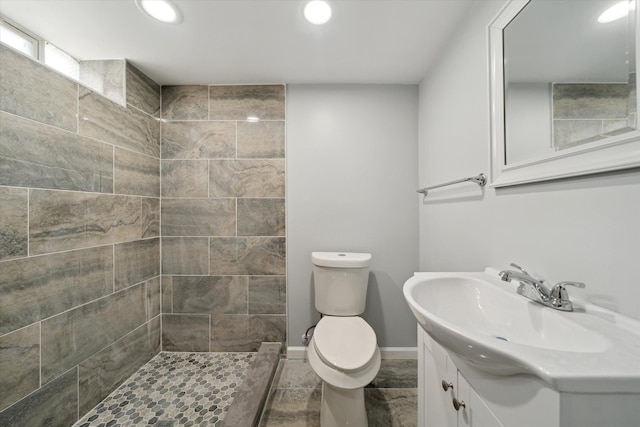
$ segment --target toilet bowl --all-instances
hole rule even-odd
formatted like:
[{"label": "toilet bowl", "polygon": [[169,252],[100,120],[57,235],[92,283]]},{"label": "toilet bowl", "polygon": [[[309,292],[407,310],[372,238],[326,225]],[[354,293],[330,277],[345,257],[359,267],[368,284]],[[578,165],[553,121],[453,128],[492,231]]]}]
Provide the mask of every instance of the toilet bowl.
[{"label": "toilet bowl", "polygon": [[311,258],[313,265],[315,305],[318,312],[323,316],[316,326],[308,350],[308,358],[310,366],[323,381],[320,417],[321,427],[368,427],[364,398],[364,387],[374,379],[380,368],[381,357],[375,332],[360,316],[365,309],[371,254],[365,253],[333,252],[313,252]]},{"label": "toilet bowl", "polygon": [[360,316],[324,316],[317,325],[308,349],[308,360],[315,373],[322,379],[321,427],[367,427],[367,417],[364,402],[364,387],[374,379],[380,369],[381,357],[374,330]]}]

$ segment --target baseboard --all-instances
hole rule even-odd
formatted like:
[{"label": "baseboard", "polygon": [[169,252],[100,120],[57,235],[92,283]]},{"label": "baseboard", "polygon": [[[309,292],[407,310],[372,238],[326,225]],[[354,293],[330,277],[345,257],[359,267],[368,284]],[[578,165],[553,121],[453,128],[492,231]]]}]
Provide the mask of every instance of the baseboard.
[{"label": "baseboard", "polygon": [[[385,359],[417,359],[417,347],[381,347],[380,349],[382,358]],[[287,359],[306,359],[306,347],[302,346],[289,346],[287,349]]]},{"label": "baseboard", "polygon": [[287,353],[286,355],[287,359],[306,359],[306,347],[304,346],[291,346],[287,347]]},{"label": "baseboard", "polygon": [[382,359],[410,359],[417,360],[417,347],[382,347],[380,348]]}]

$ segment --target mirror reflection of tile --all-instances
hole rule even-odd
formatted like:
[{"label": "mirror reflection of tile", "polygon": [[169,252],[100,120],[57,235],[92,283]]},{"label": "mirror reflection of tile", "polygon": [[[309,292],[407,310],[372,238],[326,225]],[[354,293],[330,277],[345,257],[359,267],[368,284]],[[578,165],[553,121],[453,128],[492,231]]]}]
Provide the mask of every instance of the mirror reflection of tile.
[{"label": "mirror reflection of tile", "polygon": [[635,130],[636,126],[636,96],[635,73],[631,73],[628,84],[620,83],[557,83],[552,85],[553,99],[553,145],[556,150],[562,150],[586,143],[596,141]]}]

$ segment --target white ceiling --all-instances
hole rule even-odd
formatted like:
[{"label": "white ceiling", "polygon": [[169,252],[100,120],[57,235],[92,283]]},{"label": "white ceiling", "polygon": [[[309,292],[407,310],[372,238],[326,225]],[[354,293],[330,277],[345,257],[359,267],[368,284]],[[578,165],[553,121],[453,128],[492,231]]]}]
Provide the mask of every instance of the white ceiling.
[{"label": "white ceiling", "polygon": [[156,22],[139,11],[133,0],[1,0],[0,14],[51,42],[81,60],[126,58],[160,84],[337,83],[417,84],[423,79],[441,51],[445,47],[475,0],[332,0],[333,18],[327,25],[318,27],[307,23],[302,17],[303,0],[173,0],[183,13],[183,23],[175,25]]}]

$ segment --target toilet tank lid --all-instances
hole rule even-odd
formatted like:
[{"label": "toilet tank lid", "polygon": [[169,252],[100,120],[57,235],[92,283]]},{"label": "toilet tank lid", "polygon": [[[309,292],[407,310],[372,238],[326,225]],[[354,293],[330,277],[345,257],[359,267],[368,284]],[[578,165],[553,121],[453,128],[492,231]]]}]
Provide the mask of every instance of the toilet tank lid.
[{"label": "toilet tank lid", "polygon": [[359,268],[368,267],[371,259],[371,254],[367,253],[334,252],[333,252],[312,252],[311,256],[313,264],[317,266],[340,268]]}]

